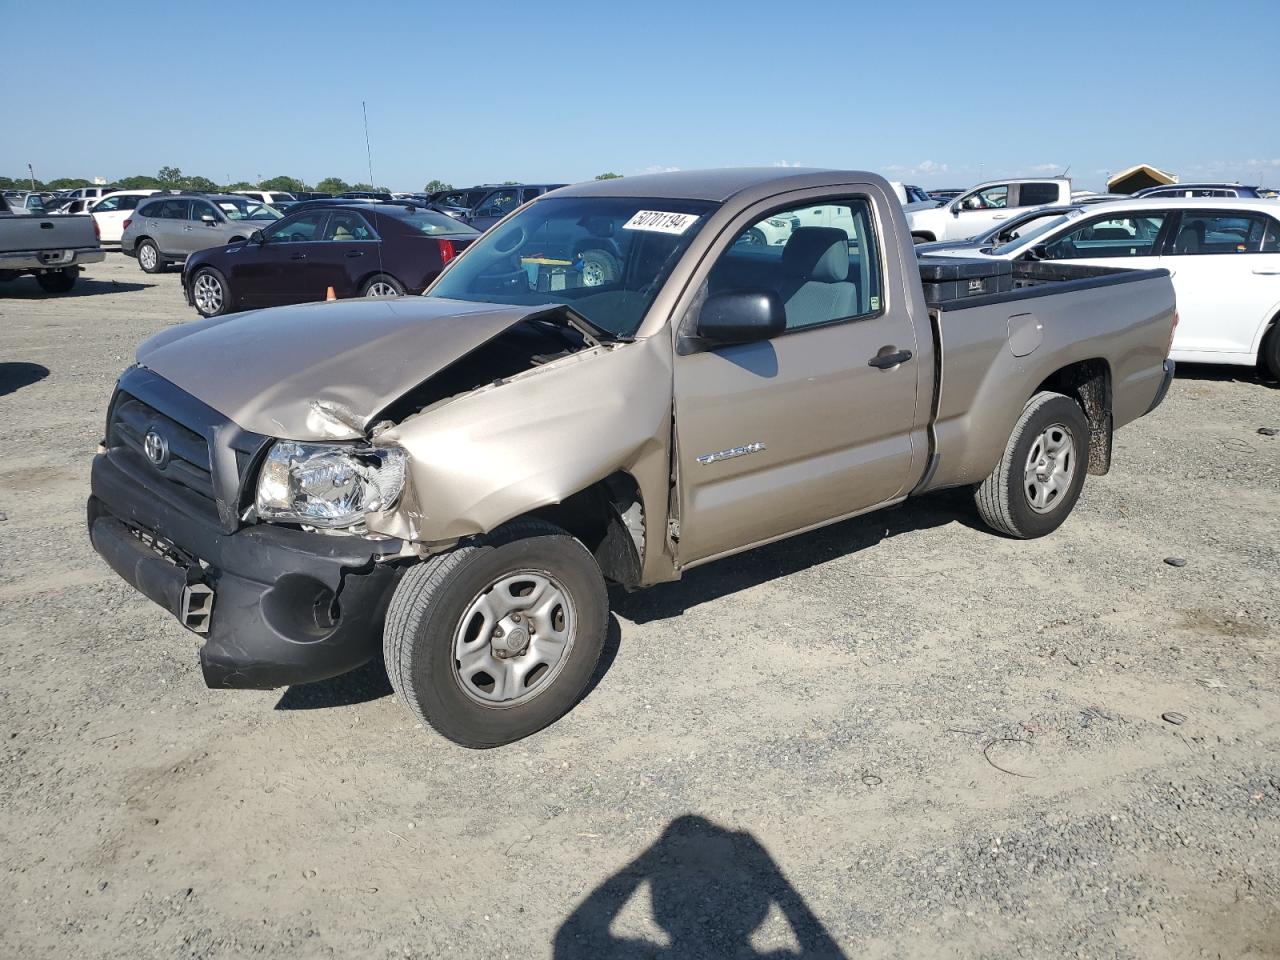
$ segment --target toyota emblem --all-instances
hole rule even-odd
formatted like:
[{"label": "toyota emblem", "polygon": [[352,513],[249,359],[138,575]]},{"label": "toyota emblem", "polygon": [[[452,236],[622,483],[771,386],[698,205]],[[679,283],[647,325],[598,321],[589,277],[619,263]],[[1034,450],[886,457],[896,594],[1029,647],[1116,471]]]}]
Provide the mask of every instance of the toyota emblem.
[{"label": "toyota emblem", "polygon": [[170,455],[168,441],[159,433],[155,429],[151,429],[145,434],[143,446],[144,452],[148,459],[158,468],[162,469],[168,464]]}]

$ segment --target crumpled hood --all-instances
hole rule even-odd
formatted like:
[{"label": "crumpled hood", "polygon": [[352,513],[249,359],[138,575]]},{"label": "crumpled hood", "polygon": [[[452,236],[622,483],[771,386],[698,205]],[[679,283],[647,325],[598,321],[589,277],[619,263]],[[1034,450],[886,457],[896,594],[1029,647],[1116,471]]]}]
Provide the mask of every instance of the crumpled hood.
[{"label": "crumpled hood", "polygon": [[418,297],[381,300],[357,299],[294,306],[214,318],[172,327],[144,341],[137,350],[137,361],[226,416],[246,430],[285,440],[358,439],[378,412],[449,365],[527,317],[547,310],[552,305],[512,306]]}]

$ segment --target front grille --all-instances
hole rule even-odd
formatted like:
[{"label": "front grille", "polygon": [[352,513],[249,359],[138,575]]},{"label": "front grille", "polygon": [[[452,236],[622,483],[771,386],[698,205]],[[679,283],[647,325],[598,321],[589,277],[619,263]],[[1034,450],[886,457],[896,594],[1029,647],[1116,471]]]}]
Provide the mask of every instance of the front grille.
[{"label": "front grille", "polygon": [[121,377],[109,411],[106,433],[108,456],[155,492],[180,499],[194,512],[211,516],[226,533],[234,532],[240,524],[243,494],[250,473],[271,439],[247,431],[180,388],[145,368],[132,367]]},{"label": "front grille", "polygon": [[[115,405],[111,424],[108,429],[108,446],[124,447],[146,461],[164,480],[181,485],[211,501],[215,500],[209,444],[206,438],[179,423],[140,400],[127,394],[121,394]],[[153,432],[164,439],[168,453],[164,466],[154,465],[146,451],[146,437]]]}]

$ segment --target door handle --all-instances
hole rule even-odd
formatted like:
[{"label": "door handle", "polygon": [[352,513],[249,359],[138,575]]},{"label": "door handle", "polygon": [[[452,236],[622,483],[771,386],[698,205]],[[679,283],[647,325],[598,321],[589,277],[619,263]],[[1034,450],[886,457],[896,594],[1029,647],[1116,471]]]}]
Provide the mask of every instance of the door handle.
[{"label": "door handle", "polygon": [[1269,270],[1265,269],[1256,269],[1251,272],[1256,275],[1271,276],[1280,275],[1280,269]]},{"label": "door handle", "polygon": [[291,254],[290,260],[305,260],[308,256],[304,253],[299,252]]},{"label": "door handle", "polygon": [[868,362],[869,366],[881,369],[890,369],[910,360],[913,355],[911,350],[901,350],[891,353],[878,355],[872,358]]},{"label": "door handle", "polygon": [[364,255],[364,251],[353,250],[345,252],[345,256],[349,258],[356,258],[360,257]]},{"label": "door handle", "polygon": [[40,222],[40,229],[54,229],[54,224],[50,222]]},{"label": "door handle", "polygon": [[993,220],[1002,220],[1008,218],[1008,214],[998,214],[993,216]]}]

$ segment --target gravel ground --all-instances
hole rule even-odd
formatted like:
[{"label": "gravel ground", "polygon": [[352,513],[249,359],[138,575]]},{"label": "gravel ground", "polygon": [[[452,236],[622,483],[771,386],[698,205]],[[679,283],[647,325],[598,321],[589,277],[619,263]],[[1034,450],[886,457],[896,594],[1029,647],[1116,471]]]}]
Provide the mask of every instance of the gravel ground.
[{"label": "gravel ground", "polygon": [[337,681],[273,692],[211,692],[202,686],[192,636],[108,571],[88,547],[83,518],[88,469],[114,378],[145,335],[192,317],[173,274],[149,277],[115,253],[69,296],[46,298],[29,278],[0,287],[0,829],[0,955],[16,957],[719,957],[1280,957],[1280,439],[1256,431],[1280,424],[1280,391],[1244,370],[1198,368],[1181,373],[1162,409],[1118,434],[1113,472],[1090,480],[1072,519],[1047,540],[1017,543],[982,531],[964,494],[946,493],[696,570],[679,583],[616,599],[617,619],[599,683],[563,722],[511,748],[469,753],[414,725],[377,664]]}]

